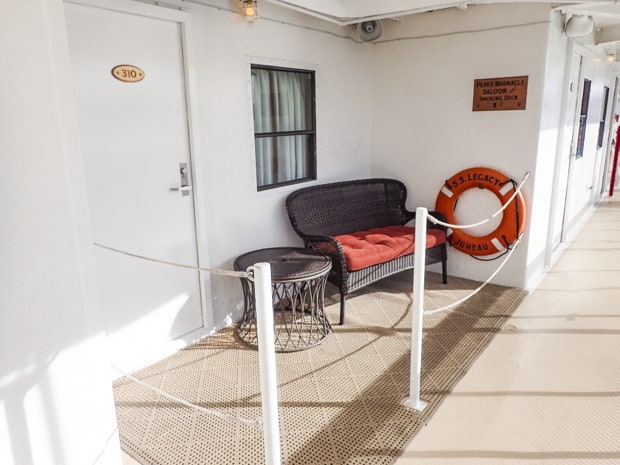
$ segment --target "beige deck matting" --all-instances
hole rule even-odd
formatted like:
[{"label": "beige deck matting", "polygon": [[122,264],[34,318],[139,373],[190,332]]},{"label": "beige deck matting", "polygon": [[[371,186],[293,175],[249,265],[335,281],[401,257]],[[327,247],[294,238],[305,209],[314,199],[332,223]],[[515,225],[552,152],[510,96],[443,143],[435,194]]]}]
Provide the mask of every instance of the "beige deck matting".
[{"label": "beige deck matting", "polygon": [[[453,311],[424,317],[422,397],[430,405],[420,414],[401,405],[409,392],[410,313],[412,273],[406,272],[384,280],[349,297],[347,301],[346,325],[334,325],[334,331],[318,346],[299,352],[277,354],[282,461],[286,465],[369,465],[392,464],[403,448],[425,423],[525,296],[525,291],[497,286],[489,286]],[[141,463],[151,465],[264,465],[262,433],[258,428],[218,418],[173,402],[129,380],[121,379],[114,385],[120,436],[124,450]],[[249,419],[261,416],[257,352],[237,341],[231,328],[209,338],[135,374],[139,378],[174,395],[205,407]],[[425,307],[431,309],[456,301],[477,287],[480,283],[451,277],[448,285],[441,285],[438,274],[426,273]],[[336,297],[327,308],[331,321],[336,321],[339,307]]]}]

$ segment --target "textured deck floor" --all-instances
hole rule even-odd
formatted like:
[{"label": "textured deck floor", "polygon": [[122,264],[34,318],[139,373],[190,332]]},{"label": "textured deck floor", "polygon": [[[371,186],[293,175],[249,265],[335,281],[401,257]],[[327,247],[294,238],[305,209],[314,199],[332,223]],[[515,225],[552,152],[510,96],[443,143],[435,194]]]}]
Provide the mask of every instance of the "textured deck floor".
[{"label": "textured deck floor", "polygon": [[[537,289],[525,299],[503,328],[443,402],[427,423],[404,448],[395,464],[451,465],[484,464],[503,465],[530,464],[561,465],[584,464],[620,464],[620,333],[620,202],[605,201],[599,208]],[[125,465],[139,463],[125,455]]]}]

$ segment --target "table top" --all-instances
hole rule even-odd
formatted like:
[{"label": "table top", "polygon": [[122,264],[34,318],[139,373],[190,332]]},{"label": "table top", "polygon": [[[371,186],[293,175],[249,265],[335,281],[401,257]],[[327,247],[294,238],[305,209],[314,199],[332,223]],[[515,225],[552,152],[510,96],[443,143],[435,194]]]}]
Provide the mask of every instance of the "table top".
[{"label": "table top", "polygon": [[251,251],[240,256],[234,261],[234,269],[238,271],[245,270],[256,263],[267,262],[271,264],[271,280],[280,282],[310,279],[320,276],[328,272],[331,267],[331,260],[327,257],[317,252],[304,248],[282,247],[269,248]]}]

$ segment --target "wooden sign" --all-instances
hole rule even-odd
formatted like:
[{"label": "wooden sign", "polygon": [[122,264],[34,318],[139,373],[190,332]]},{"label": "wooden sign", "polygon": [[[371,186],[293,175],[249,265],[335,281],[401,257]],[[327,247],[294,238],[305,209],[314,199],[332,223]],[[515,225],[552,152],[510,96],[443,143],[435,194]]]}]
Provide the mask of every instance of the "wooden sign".
[{"label": "wooden sign", "polygon": [[473,111],[525,110],[526,106],[528,76],[518,76],[516,77],[510,77],[483,79],[474,79],[473,104]]},{"label": "wooden sign", "polygon": [[113,76],[120,81],[129,83],[138,82],[144,79],[144,73],[141,69],[136,66],[124,64],[115,66],[111,71]]}]

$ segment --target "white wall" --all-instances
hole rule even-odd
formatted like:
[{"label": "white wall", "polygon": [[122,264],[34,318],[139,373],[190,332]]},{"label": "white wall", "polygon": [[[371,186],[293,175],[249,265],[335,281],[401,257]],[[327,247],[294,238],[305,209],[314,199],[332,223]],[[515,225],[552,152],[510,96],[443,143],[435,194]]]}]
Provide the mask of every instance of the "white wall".
[{"label": "white wall", "polygon": [[[538,134],[545,74],[545,55],[550,14],[548,7],[527,5],[491,5],[469,8],[465,11],[452,9],[403,18],[397,23],[386,22],[386,34],[373,46],[373,149],[372,174],[398,177],[407,184],[410,194],[409,208],[423,206],[433,209],[436,197],[444,181],[460,170],[476,166],[486,166],[503,172],[519,182],[528,171],[534,175],[538,150]],[[473,84],[475,79],[529,75],[526,111],[472,111]],[[453,249],[449,249],[449,273],[484,281],[495,269],[499,262],[483,263]],[[494,282],[523,287],[527,242],[515,254]],[[523,190],[526,202],[530,207],[533,184],[531,179]]]},{"label": "white wall", "polygon": [[84,184],[70,84],[70,73],[61,0],[4,1],[0,6],[0,102],[0,209],[0,271],[0,462],[4,465],[59,465],[120,464],[120,450],[116,430],[116,420],[105,350],[105,341],[96,287]]},{"label": "white wall", "polygon": [[546,45],[546,69],[544,77],[543,103],[541,111],[536,166],[531,181],[533,194],[529,214],[529,228],[536,234],[529,234],[527,266],[525,273],[526,277],[525,287],[531,288],[541,279],[547,256],[547,244],[549,239],[549,230],[552,225],[550,218],[555,217],[553,206],[554,200],[563,204],[560,197],[564,198],[565,192],[559,192],[560,180],[556,177],[562,173],[556,171],[562,160],[566,158],[561,141],[565,138],[560,129],[564,119],[562,113],[566,99],[565,94],[568,90],[566,57],[569,51],[568,40],[561,30],[563,25],[561,15],[553,15],[549,33],[549,39]]},{"label": "white wall", "polygon": [[[236,255],[255,248],[299,244],[284,214],[283,198],[297,186],[257,194],[255,184],[249,84],[249,63],[253,61],[314,69],[317,73],[318,182],[369,176],[393,176],[406,181],[410,191],[410,209],[422,205],[433,208],[437,193],[443,181],[461,169],[481,164],[504,172],[518,181],[529,171],[531,176],[523,191],[529,209],[525,240],[504,271],[496,279],[497,283],[526,287],[534,274],[541,273],[550,204],[550,181],[554,170],[566,44],[557,15],[553,15],[548,5],[495,5],[473,6],[464,11],[452,9],[402,18],[397,22],[384,21],[384,35],[373,44],[361,44],[349,39],[350,31],[265,4],[261,8],[261,19],[251,28],[234,11],[191,5],[195,20],[201,142],[200,162],[206,213],[202,230],[208,232],[203,239],[212,266],[230,268]],[[527,106],[525,111],[471,112],[474,78],[529,75]],[[239,316],[240,302],[239,284],[227,278],[211,277],[213,304],[211,321],[217,328]],[[499,262],[483,264],[451,248],[449,273],[484,280]],[[572,186],[578,195],[570,208],[584,209],[595,166],[587,166]],[[594,82],[590,111],[599,112],[600,100]],[[595,137],[598,131],[588,130],[588,137]],[[541,204],[534,205],[534,190]]]},{"label": "white wall", "polygon": [[[194,17],[194,42],[198,97],[200,150],[198,154],[199,178],[204,199],[203,246],[207,248],[211,266],[231,269],[234,258],[244,252],[259,248],[303,244],[291,229],[283,202],[288,193],[309,183],[257,193],[256,187],[250,87],[250,61],[254,61],[316,70],[316,99],[318,182],[367,177],[370,171],[372,73],[370,64],[371,48],[349,39],[349,29],[337,27],[262,2],[259,20],[250,28],[237,12],[226,9],[228,2],[221,2],[222,9],[190,4],[190,10]],[[211,276],[213,308],[208,320],[218,327],[239,316],[241,302],[241,288],[237,279]]]},{"label": "white wall", "polygon": [[[607,153],[608,134],[612,117],[608,115],[602,149],[597,148],[599,125],[601,119],[604,85],[610,88],[610,97],[607,110],[609,115],[613,92],[614,67],[605,60],[604,50],[594,50],[586,48],[577,43],[571,43],[562,32],[561,17],[555,17],[550,31],[547,56],[547,70],[545,83],[543,112],[541,118],[538,159],[536,168],[535,191],[530,227],[538,233],[530,236],[526,274],[526,288],[534,287],[541,278],[545,268],[558,258],[563,248],[553,249],[559,230],[549,232],[550,218],[558,218],[560,222],[564,212],[565,218],[564,241],[570,241],[592,205],[600,199],[604,160]],[[570,158],[572,164],[568,176],[568,188],[554,192],[554,188],[564,185],[557,177],[562,175],[557,166],[568,164],[573,125],[559,110],[565,105],[570,82],[566,57],[573,52],[582,56],[581,80],[574,82],[577,101],[576,112],[580,111],[582,91],[581,86],[584,77],[592,80],[584,153],[581,159]],[[566,197],[566,208],[553,211],[563,205]],[[569,114],[574,110],[566,107],[565,111]],[[565,120],[569,124],[562,129]],[[554,228],[561,228],[558,223]]]}]

